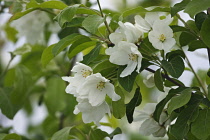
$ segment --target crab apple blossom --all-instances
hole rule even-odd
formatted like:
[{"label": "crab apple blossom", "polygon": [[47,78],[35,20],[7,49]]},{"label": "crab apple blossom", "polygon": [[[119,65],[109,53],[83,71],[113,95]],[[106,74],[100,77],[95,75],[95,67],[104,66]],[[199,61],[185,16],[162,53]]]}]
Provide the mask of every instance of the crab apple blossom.
[{"label": "crab apple blossom", "polygon": [[[173,18],[172,19],[170,14],[166,15],[165,13],[161,12],[148,12],[145,14],[145,18],[143,18],[139,15],[137,15],[133,18],[135,18],[135,24],[136,28],[137,28],[143,32],[149,32],[152,28],[155,21],[158,21],[168,25],[172,22]],[[161,17],[166,17],[162,19],[161,18]]]},{"label": "crab apple blossom", "polygon": [[161,113],[159,122],[156,122],[153,118],[152,116],[154,111],[157,104],[155,103],[148,103],[144,106],[143,110],[139,111],[139,115],[136,116],[135,121],[141,121],[142,123],[139,130],[142,135],[148,136],[152,134],[154,136],[159,137],[163,137],[166,133],[166,126],[170,124],[170,120],[165,112],[163,112]]},{"label": "crab apple blossom", "polygon": [[98,106],[102,104],[105,100],[106,95],[107,95],[114,101],[116,101],[120,99],[121,97],[115,93],[114,86],[110,83],[108,79],[104,78],[100,73],[95,73],[97,74],[93,74],[87,77],[85,81],[81,86],[78,91],[80,96],[83,97],[87,97],[87,98],[89,102],[92,106]]},{"label": "crab apple blossom", "polygon": [[167,52],[168,51],[174,46],[176,42],[174,38],[173,37],[173,32],[172,30],[168,25],[158,21],[154,23],[152,31],[149,32],[148,36],[149,40],[155,48],[159,50],[163,50]]},{"label": "crab apple blossom", "polygon": [[120,41],[118,44],[113,47],[108,47],[110,48],[106,49],[106,54],[110,55],[110,59],[109,57],[110,62],[119,65],[127,65],[127,66],[122,72],[120,75],[120,77],[125,77],[129,75],[136,69],[136,70],[138,73],[141,67],[142,56],[138,49],[138,48],[135,44],[124,41]]},{"label": "crab apple blossom", "polygon": [[89,103],[87,99],[83,99],[85,100],[81,100],[78,104],[78,105],[75,106],[74,114],[78,114],[80,111],[82,114],[82,118],[84,123],[89,123],[93,122],[97,125],[99,126],[100,125],[99,122],[105,115],[106,113],[110,114],[110,109],[108,105],[105,101],[101,104],[97,106],[93,106]]},{"label": "crab apple blossom", "polygon": [[72,94],[76,97],[79,96],[78,93],[78,89],[82,84],[85,81],[86,77],[87,77],[92,74],[92,69],[88,66],[81,63],[77,62],[75,66],[73,67],[71,71],[74,72],[75,72],[74,77],[70,77],[72,76],[68,77],[66,76],[62,77],[63,80],[69,82],[69,85],[67,86],[65,91],[68,93]]},{"label": "crab apple blossom", "polygon": [[126,41],[132,43],[137,43],[142,36],[142,32],[132,24],[128,22],[124,23],[122,22],[118,22],[119,26],[119,32],[111,33],[109,36],[111,42],[115,44],[116,44],[121,41]]},{"label": "crab apple blossom", "polygon": [[154,79],[154,75],[155,74],[151,73],[147,75],[146,79],[143,80],[143,83],[149,88],[150,88],[155,86]]}]

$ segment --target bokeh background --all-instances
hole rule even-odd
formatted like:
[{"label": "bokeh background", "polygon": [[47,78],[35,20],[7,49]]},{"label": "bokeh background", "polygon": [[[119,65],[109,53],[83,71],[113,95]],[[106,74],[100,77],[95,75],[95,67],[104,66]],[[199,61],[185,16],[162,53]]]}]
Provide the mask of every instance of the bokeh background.
[{"label": "bokeh background", "polygon": [[[29,1],[27,0],[7,0],[3,1],[0,1],[0,69],[1,73],[7,66],[11,58],[10,52],[12,52],[18,48],[25,46],[29,50],[23,55],[19,55],[14,58],[8,68],[11,69],[20,63],[28,67],[32,72],[35,75],[39,73],[40,69],[46,73],[47,77],[49,77],[55,74],[62,76],[69,71],[65,66],[71,61],[63,58],[62,54],[57,57],[44,69],[38,64],[40,60],[40,56],[43,50],[42,46],[46,47],[54,43],[56,43],[62,38],[71,33],[78,32],[83,32],[76,28],[61,29],[56,22],[52,21],[53,17],[49,14],[43,11],[35,11],[17,20],[10,22],[8,22],[13,13],[21,9],[14,9],[14,4],[22,3],[22,10],[24,7],[24,3]],[[13,120],[11,120],[6,117],[0,112],[0,132],[14,132],[26,136],[35,140],[41,140],[52,134],[58,123],[53,119],[49,117],[48,109],[42,101],[46,86],[45,80],[40,76],[38,82],[35,83],[39,88],[29,99],[22,109],[16,114]],[[133,7],[141,6],[145,7],[154,6],[165,6],[170,7],[182,0],[100,0],[102,9],[108,9],[112,11],[121,12]],[[136,140],[141,139],[155,139],[151,137],[139,137],[138,130],[140,124],[136,123],[128,124],[125,117],[123,119],[118,121],[114,120],[108,120],[114,123],[119,124],[123,129],[124,134],[115,137],[116,140],[124,140],[131,139]],[[208,69],[208,65],[202,65],[204,64],[208,64],[206,50],[200,49],[193,52],[186,52],[195,70],[202,76],[202,71]],[[143,94],[144,101],[139,108],[140,110],[146,102],[156,102],[158,96],[163,94],[152,88],[148,89],[142,81],[149,73],[144,71],[138,81],[142,84],[141,89]],[[84,0],[60,0],[69,5],[78,3],[82,3],[93,8],[98,10],[98,6],[96,0],[92,0],[88,1]],[[179,78],[186,86],[190,86],[192,83],[194,78],[191,72],[185,71],[183,75]],[[188,15],[182,12],[180,12],[181,17],[186,21],[191,19]],[[114,129],[102,126],[100,128],[110,133]],[[77,57],[78,61],[82,59],[82,54]],[[108,122],[107,118],[103,118],[102,122]],[[70,120],[67,120],[64,125],[69,125]],[[36,46],[37,50],[31,49],[31,46]],[[156,138],[160,140],[165,138]],[[29,52],[33,52],[30,55]],[[58,117],[61,114],[57,114]],[[59,102],[55,100],[54,102]]]}]

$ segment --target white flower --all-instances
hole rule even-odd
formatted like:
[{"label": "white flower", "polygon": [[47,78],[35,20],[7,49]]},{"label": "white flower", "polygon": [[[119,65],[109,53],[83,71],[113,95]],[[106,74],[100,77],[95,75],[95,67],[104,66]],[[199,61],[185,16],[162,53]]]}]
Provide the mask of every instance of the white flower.
[{"label": "white flower", "polygon": [[[149,32],[152,28],[155,21],[158,21],[168,25],[172,22],[173,18],[172,19],[170,14],[168,15],[165,14],[167,13],[159,12],[148,12],[145,14],[145,18],[143,18],[139,15],[137,15],[133,18],[135,18],[135,26],[143,32]],[[162,19],[161,19],[162,17],[166,17]]]},{"label": "white flower", "polygon": [[79,104],[75,106],[74,114],[78,114],[80,111],[82,114],[82,118],[84,123],[88,123],[93,122],[97,125],[100,125],[99,122],[105,115],[106,113],[110,114],[110,110],[108,104],[105,102],[104,102],[98,106],[93,106],[87,101],[89,100],[82,100]]},{"label": "white flower", "polygon": [[95,73],[97,74],[93,74],[87,77],[84,83],[79,89],[79,91],[78,91],[81,97],[87,97],[89,102],[92,106],[98,106],[102,104],[105,100],[105,96],[107,95],[114,101],[116,101],[120,99],[120,96],[115,93],[114,88],[114,87],[106,78],[102,77],[100,73]]},{"label": "white flower", "polygon": [[73,67],[71,71],[74,72],[75,72],[74,77],[68,77],[66,76],[62,77],[63,80],[68,82],[70,83],[66,88],[66,93],[74,94],[75,97],[78,97],[79,95],[78,90],[80,87],[84,82],[86,78],[87,77],[92,74],[92,69],[88,66],[81,63],[77,62],[75,66]]},{"label": "white flower", "polygon": [[137,66],[137,70],[136,70],[138,73],[141,67],[142,56],[140,52],[139,53],[138,48],[135,44],[123,41],[120,41],[118,44],[113,47],[106,49],[106,54],[110,55],[110,62],[119,65],[127,65],[127,66],[122,72],[120,75],[120,77],[124,77],[130,75],[136,68]]},{"label": "white flower", "polygon": [[153,87],[155,85],[154,80],[154,75],[155,74],[151,73],[147,75],[146,79],[143,80],[143,83],[149,88]]},{"label": "white flower", "polygon": [[157,22],[159,21],[155,22],[153,26],[153,30],[149,32],[148,36],[149,40],[156,49],[163,50],[167,52],[169,50],[174,46],[176,42],[174,38],[173,37],[173,32],[171,28],[167,25],[161,22]]},{"label": "white flower", "polygon": [[[35,44],[39,43],[40,44],[44,44],[46,43],[44,39],[44,32],[43,32],[45,28],[46,24],[50,23],[51,21],[49,17],[46,13],[42,11],[37,10],[32,12],[22,17],[21,18],[14,21],[12,21],[11,26],[16,28],[18,32],[18,37],[22,37],[22,36],[26,37],[27,42],[31,44]],[[35,17],[37,18],[34,18]]]},{"label": "white flower", "polygon": [[110,34],[110,36],[109,37],[111,42],[115,44],[116,44],[121,41],[126,41],[132,43],[137,43],[141,37],[142,36],[142,32],[132,24],[128,22],[124,23],[123,24],[120,20],[120,22],[118,22],[119,26],[119,32],[117,32]]},{"label": "white flower", "polygon": [[142,111],[139,111],[139,115],[133,120],[136,121],[141,121],[143,122],[140,127],[140,129],[139,129],[141,134],[147,136],[151,135],[151,134],[156,137],[161,137],[165,135],[166,131],[166,126],[170,124],[170,120],[168,118],[167,114],[164,112],[162,112],[160,118],[159,123],[154,120],[152,116],[154,111],[157,104],[155,103],[147,103],[144,107]]}]

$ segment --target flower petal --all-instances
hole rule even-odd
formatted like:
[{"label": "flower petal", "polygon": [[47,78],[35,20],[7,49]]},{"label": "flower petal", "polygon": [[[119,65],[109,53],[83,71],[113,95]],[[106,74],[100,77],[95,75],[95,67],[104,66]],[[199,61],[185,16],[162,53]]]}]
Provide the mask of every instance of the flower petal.
[{"label": "flower petal", "polygon": [[120,75],[120,77],[125,77],[129,75],[131,75],[131,74],[135,69],[137,65],[137,62],[131,61],[130,60],[127,66],[122,72]]}]

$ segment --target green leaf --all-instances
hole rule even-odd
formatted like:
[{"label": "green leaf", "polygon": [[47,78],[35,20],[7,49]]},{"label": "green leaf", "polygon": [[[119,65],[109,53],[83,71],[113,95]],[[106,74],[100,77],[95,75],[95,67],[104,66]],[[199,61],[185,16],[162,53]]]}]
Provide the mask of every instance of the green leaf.
[{"label": "green leaf", "polygon": [[31,52],[32,49],[30,45],[29,44],[25,44],[21,47],[19,47],[12,52],[14,55],[22,55],[26,53]]},{"label": "green leaf", "polygon": [[186,108],[183,110],[182,111],[178,117],[175,123],[172,127],[170,131],[172,135],[178,139],[178,140],[182,140],[187,134],[189,130],[189,126],[188,124],[191,119],[194,118],[194,115],[197,115],[199,110],[198,109],[198,104],[193,104],[195,105],[190,105]]},{"label": "green leaf", "polygon": [[46,117],[42,124],[43,131],[46,136],[51,137],[52,137],[52,135],[58,131],[59,127],[59,120],[55,117],[50,115]]},{"label": "green leaf", "polygon": [[90,15],[86,18],[85,19],[82,24],[83,27],[89,32],[93,34],[95,34],[97,32],[98,28],[105,20],[103,17],[96,15]]},{"label": "green leaf", "polygon": [[60,130],[54,134],[53,135],[51,139],[52,140],[68,140],[69,134],[72,127],[66,127]]},{"label": "green leaf", "polygon": [[112,140],[114,136],[118,134],[122,134],[122,131],[118,126],[109,136]]},{"label": "green leaf", "polygon": [[[56,112],[59,111],[60,111],[65,108],[65,104],[66,105],[64,101],[65,101],[65,96],[66,98],[65,93],[66,95],[65,91],[66,85],[64,81],[59,77],[53,77],[49,79],[48,78],[46,89],[46,93],[44,95],[44,101],[48,110],[50,114],[55,115]],[[55,101],[60,101],[59,104]]]},{"label": "green leaf", "polygon": [[14,3],[10,6],[9,10],[9,13],[16,14],[14,13],[21,12],[23,9],[23,4],[22,6],[21,2],[18,2],[17,1],[13,2]]},{"label": "green leaf", "polygon": [[156,108],[153,114],[153,117],[155,121],[159,122],[160,116],[165,106],[170,99],[177,94],[181,94],[179,93],[182,92],[185,88],[180,87],[176,89],[171,89],[166,97],[156,105]]},{"label": "green leaf", "polygon": [[[13,89],[10,93],[9,97],[11,102],[13,106],[13,113],[16,113],[20,108],[22,108],[28,97],[29,92],[32,85],[33,85],[33,81],[32,76],[30,72],[26,67],[22,66],[16,66],[15,71],[15,77],[13,86],[12,90]],[[11,115],[13,116],[9,116],[7,117],[12,118],[15,116]]]},{"label": "green leaf", "polygon": [[91,130],[90,137],[91,140],[102,140],[106,137],[109,136],[107,132],[103,131],[100,129],[94,129],[96,130]]},{"label": "green leaf", "polygon": [[85,17],[76,17],[71,20],[71,21],[66,23],[66,27],[82,27],[82,22],[84,21]]},{"label": "green leaf", "polygon": [[56,44],[54,46],[52,49],[52,52],[55,57],[57,54],[58,54],[67,47],[71,44],[76,40],[77,40],[84,35],[80,35],[75,33],[73,34],[72,34],[62,39]]},{"label": "green leaf", "polygon": [[36,8],[32,8],[25,11],[21,12],[19,12],[17,13],[12,16],[9,20],[10,22],[14,20],[16,20],[29,13],[35,10],[36,10]]},{"label": "green leaf", "polygon": [[0,134],[0,140],[3,140],[4,138],[7,134],[1,133]]},{"label": "green leaf", "polygon": [[127,10],[121,14],[122,15],[118,18],[121,20],[125,19],[124,18],[133,14],[138,14],[148,12],[158,12],[156,11],[163,12],[170,12],[170,9],[168,8],[161,7],[157,7],[152,10],[148,11],[150,10],[147,10],[141,6],[138,6],[138,7]]},{"label": "green leaf", "polygon": [[185,66],[183,61],[181,57],[177,56],[178,57],[175,57],[168,62],[169,61],[163,60],[162,59],[161,63],[163,67],[169,74],[175,78],[177,78],[181,76],[184,70]]},{"label": "green leaf", "polygon": [[160,69],[156,70],[156,72],[154,74],[154,80],[155,84],[158,89],[159,90],[163,92],[164,92],[163,80],[162,76],[161,69]]},{"label": "green leaf", "polygon": [[137,88],[133,97],[129,103],[127,104],[126,105],[126,114],[128,122],[131,123],[133,122],[133,115],[135,108],[136,107],[140,105],[142,101],[142,96],[140,90],[140,88]]},{"label": "green leaf", "polygon": [[36,0],[30,0],[29,4],[28,2],[26,6],[27,9],[32,8],[45,8],[58,9],[62,10],[68,6],[61,1],[48,1],[41,3],[41,4],[36,2]]},{"label": "green leaf", "polygon": [[157,53],[157,48],[156,50],[150,42],[148,38],[148,37],[144,39],[140,46],[140,52],[144,54],[153,55],[156,51]]},{"label": "green leaf", "polygon": [[143,58],[142,59],[140,71],[141,72],[145,69],[151,65],[153,65],[153,63],[150,63],[147,59]]},{"label": "green leaf", "polygon": [[0,106],[2,113],[8,117],[8,118],[12,119],[16,113],[16,110],[13,105],[10,99],[9,92],[7,90],[0,88],[0,98],[1,96],[0,101]]},{"label": "green leaf", "polygon": [[196,15],[198,13],[208,9],[210,7],[210,3],[209,0],[202,0],[202,2],[199,0],[193,0],[190,2],[189,3],[185,8],[184,12],[188,13],[192,19],[193,17],[194,19],[194,15]]},{"label": "green leaf", "polygon": [[[210,25],[209,27],[210,23],[210,16],[208,16],[208,18],[203,22],[200,33],[201,33],[201,37],[204,43],[210,48],[210,38],[209,40],[210,37],[210,33],[209,35],[210,29]],[[210,5],[210,2],[209,3]]]},{"label": "green leaf", "polygon": [[169,102],[167,111],[170,115],[175,109],[177,109],[183,106],[188,103],[191,97],[192,91],[189,87],[188,89],[183,90],[180,95],[172,97],[170,102]]},{"label": "green leaf", "polygon": [[106,69],[107,69],[114,67],[118,67],[116,65],[112,63],[108,60],[104,60],[100,62],[94,67],[93,72],[93,73],[97,73],[102,71]]},{"label": "green leaf", "polygon": [[46,48],[45,49],[42,54],[41,59],[41,61],[44,68],[54,57],[54,55],[52,53],[52,48],[53,48],[55,44],[52,45]]},{"label": "green leaf", "polygon": [[207,97],[210,101],[210,85],[208,85],[208,95]]},{"label": "green leaf", "polygon": [[17,41],[17,37],[18,31],[14,28],[12,27],[8,24],[6,24],[4,28],[7,38],[11,41],[15,43]]},{"label": "green leaf", "polygon": [[183,51],[179,50],[174,50],[176,51],[172,51],[166,54],[166,59],[169,61],[175,57],[179,56],[183,58],[184,60],[185,56],[185,55]]},{"label": "green leaf", "polygon": [[186,27],[176,25],[172,25],[170,26],[174,33],[177,32],[185,31],[189,31],[189,29],[185,28]]},{"label": "green leaf", "polygon": [[91,53],[89,53],[83,57],[83,59],[82,63],[87,65],[96,59],[99,55],[101,47],[101,44],[99,43],[97,43],[96,47],[89,52]]},{"label": "green leaf", "polygon": [[118,70],[118,75],[117,73],[118,77],[118,80],[120,84],[126,91],[131,92],[133,88],[134,82],[136,78],[136,76],[139,74],[135,71],[131,73],[132,74],[125,77],[120,77],[120,75],[125,68],[127,66],[120,66]]},{"label": "green leaf", "polygon": [[177,3],[172,7],[171,8],[171,15],[172,17],[176,15],[176,13],[178,13],[180,11],[184,10],[187,5],[191,0],[184,0],[179,3]]},{"label": "green leaf", "polygon": [[[81,50],[83,47],[84,49],[83,45],[86,46],[84,45],[86,42],[90,42],[92,40],[88,37],[86,36],[82,36],[77,38],[76,39],[71,45],[68,52],[69,53],[71,54],[71,51],[74,50],[79,50],[77,49]],[[73,56],[77,55],[79,52],[77,52],[73,54]],[[71,58],[73,57],[68,57]]]},{"label": "green leaf", "polygon": [[[88,48],[92,47],[96,45],[96,42],[94,41],[88,41],[90,42],[86,42],[81,44],[77,46],[72,44],[72,45],[69,50],[68,55],[69,58],[72,58],[82,51]],[[82,40],[81,41],[82,43]]]},{"label": "green leaf", "polygon": [[197,137],[198,139],[205,140],[210,136],[210,111],[209,109],[205,109],[200,111],[198,116],[195,121],[195,122],[192,123],[191,131],[193,135]]},{"label": "green leaf", "polygon": [[18,135],[14,133],[12,133],[7,135],[1,140],[22,140],[21,136]]},{"label": "green leaf", "polygon": [[78,14],[82,14],[95,15],[100,15],[102,14],[98,11],[93,9],[88,8],[90,7],[86,7],[83,5],[79,5],[82,6],[78,8],[76,12]]},{"label": "green leaf", "polygon": [[55,20],[57,20],[61,28],[62,28],[66,27],[66,23],[69,22],[71,22],[76,13],[77,10],[80,5],[79,4],[75,4],[75,5],[67,7],[58,14],[55,18]]},{"label": "green leaf", "polygon": [[208,16],[206,13],[202,12],[201,12],[197,14],[196,13],[195,19],[195,23],[198,29],[201,30],[202,25],[205,20]]},{"label": "green leaf", "polygon": [[194,51],[198,49],[204,48],[208,48],[207,47],[203,42],[204,41],[198,40],[194,40],[192,41],[188,44],[189,48],[188,51]]},{"label": "green leaf", "polygon": [[[168,87],[177,86],[177,85],[170,81],[166,79],[164,83],[164,86]],[[184,87],[185,85],[180,81],[176,79],[172,78],[171,79],[177,83],[178,83]]]},{"label": "green leaf", "polygon": [[124,94],[123,93],[123,92],[120,87],[116,87],[115,90],[115,91],[121,98],[120,100],[116,101],[112,101],[113,115],[115,118],[120,119],[125,115],[126,111],[126,107],[124,102],[125,98]]},{"label": "green leaf", "polygon": [[186,46],[187,45],[192,41],[197,40],[197,38],[193,35],[190,33],[186,32],[182,32],[179,38],[179,42],[181,46]]}]

